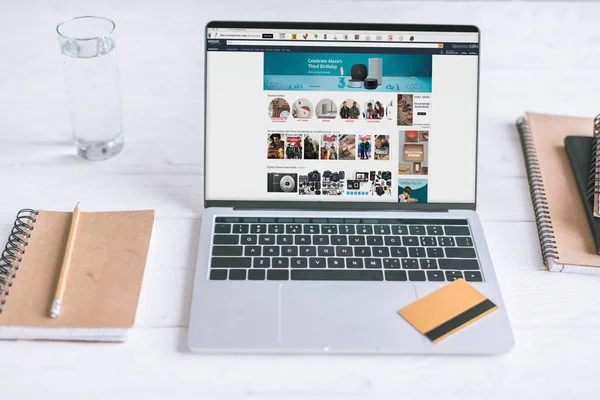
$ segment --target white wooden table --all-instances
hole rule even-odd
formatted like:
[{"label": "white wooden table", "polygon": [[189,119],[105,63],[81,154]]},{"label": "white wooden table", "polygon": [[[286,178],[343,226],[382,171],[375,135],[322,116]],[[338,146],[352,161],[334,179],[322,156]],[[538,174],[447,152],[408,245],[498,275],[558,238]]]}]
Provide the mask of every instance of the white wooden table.
[{"label": "white wooden table", "polygon": [[[531,399],[600,399],[598,377],[600,347],[600,277],[548,273],[543,269],[518,137],[513,122],[525,110],[592,116],[600,111],[600,44],[597,25],[600,4],[549,2],[361,2],[241,2],[177,0],[95,1],[3,1],[0,6],[0,221],[0,238],[6,237],[19,207],[70,210],[78,200],[89,210],[156,208],[157,217],[136,322],[127,344],[89,344],[26,342],[0,342],[0,399],[177,399],[367,399]],[[352,10],[371,10],[373,22],[474,23],[482,29],[478,210],[481,216],[515,335],[516,347],[508,354],[495,357],[296,356],[230,356],[190,354],[186,348],[186,334],[202,206],[203,68],[203,28],[209,19],[318,20],[355,21],[364,14]],[[72,16],[98,14],[113,18],[117,22],[126,140],[125,153],[109,162],[93,163],[76,158],[72,147],[60,58],[54,28],[58,21]],[[564,193],[579,202],[578,193]]]}]

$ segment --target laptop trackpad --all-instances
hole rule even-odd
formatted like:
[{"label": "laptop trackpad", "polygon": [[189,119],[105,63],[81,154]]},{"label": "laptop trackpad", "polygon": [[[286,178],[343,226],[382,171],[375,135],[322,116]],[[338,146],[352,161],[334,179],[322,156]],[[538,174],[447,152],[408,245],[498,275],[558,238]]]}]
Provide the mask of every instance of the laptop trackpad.
[{"label": "laptop trackpad", "polygon": [[280,293],[281,308],[280,321],[280,340],[283,348],[290,346],[316,350],[348,350],[383,351],[387,348],[405,347],[411,343],[420,344],[426,339],[397,314],[398,309],[416,300],[416,288],[410,283],[394,284],[343,282],[303,282],[299,284],[289,283],[282,286]]}]

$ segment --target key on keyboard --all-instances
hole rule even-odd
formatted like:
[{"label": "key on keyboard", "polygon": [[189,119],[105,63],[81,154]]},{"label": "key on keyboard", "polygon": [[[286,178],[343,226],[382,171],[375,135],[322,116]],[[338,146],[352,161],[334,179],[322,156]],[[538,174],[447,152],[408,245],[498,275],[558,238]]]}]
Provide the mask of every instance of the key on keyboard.
[{"label": "key on keyboard", "polygon": [[238,280],[267,281],[298,280],[351,281],[376,281],[447,282],[462,278],[470,282],[480,282],[484,280],[467,219],[384,219],[298,218],[217,217],[214,224],[209,280]]}]

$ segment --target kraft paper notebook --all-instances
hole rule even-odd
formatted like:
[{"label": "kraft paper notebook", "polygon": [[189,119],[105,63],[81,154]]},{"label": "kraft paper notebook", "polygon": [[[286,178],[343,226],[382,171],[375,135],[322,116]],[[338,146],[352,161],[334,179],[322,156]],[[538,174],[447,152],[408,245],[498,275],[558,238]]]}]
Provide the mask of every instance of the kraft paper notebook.
[{"label": "kraft paper notebook", "polygon": [[92,212],[81,213],[61,315],[56,320],[49,317],[50,306],[56,287],[70,227],[72,212],[22,210],[18,214],[0,263],[0,339],[24,339],[122,341],[126,339],[127,329],[133,327],[154,219],[154,211]]},{"label": "kraft paper notebook", "polygon": [[578,189],[563,142],[567,136],[583,136],[592,137],[593,119],[584,118],[527,113],[516,122],[520,135],[530,188],[531,197],[536,218],[541,249],[544,262],[550,271],[590,274],[600,274],[600,260],[586,214],[578,193]]}]

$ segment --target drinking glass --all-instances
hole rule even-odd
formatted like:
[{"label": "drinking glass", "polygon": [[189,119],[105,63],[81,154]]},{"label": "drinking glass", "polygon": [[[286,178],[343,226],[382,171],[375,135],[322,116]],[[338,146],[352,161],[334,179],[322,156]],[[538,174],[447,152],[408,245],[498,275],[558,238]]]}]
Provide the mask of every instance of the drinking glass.
[{"label": "drinking glass", "polygon": [[118,76],[118,64],[114,38],[115,24],[111,19],[92,16],[81,16],[61,22],[56,28],[63,60],[70,116],[77,153],[86,160],[106,160],[120,153],[124,145]]}]

